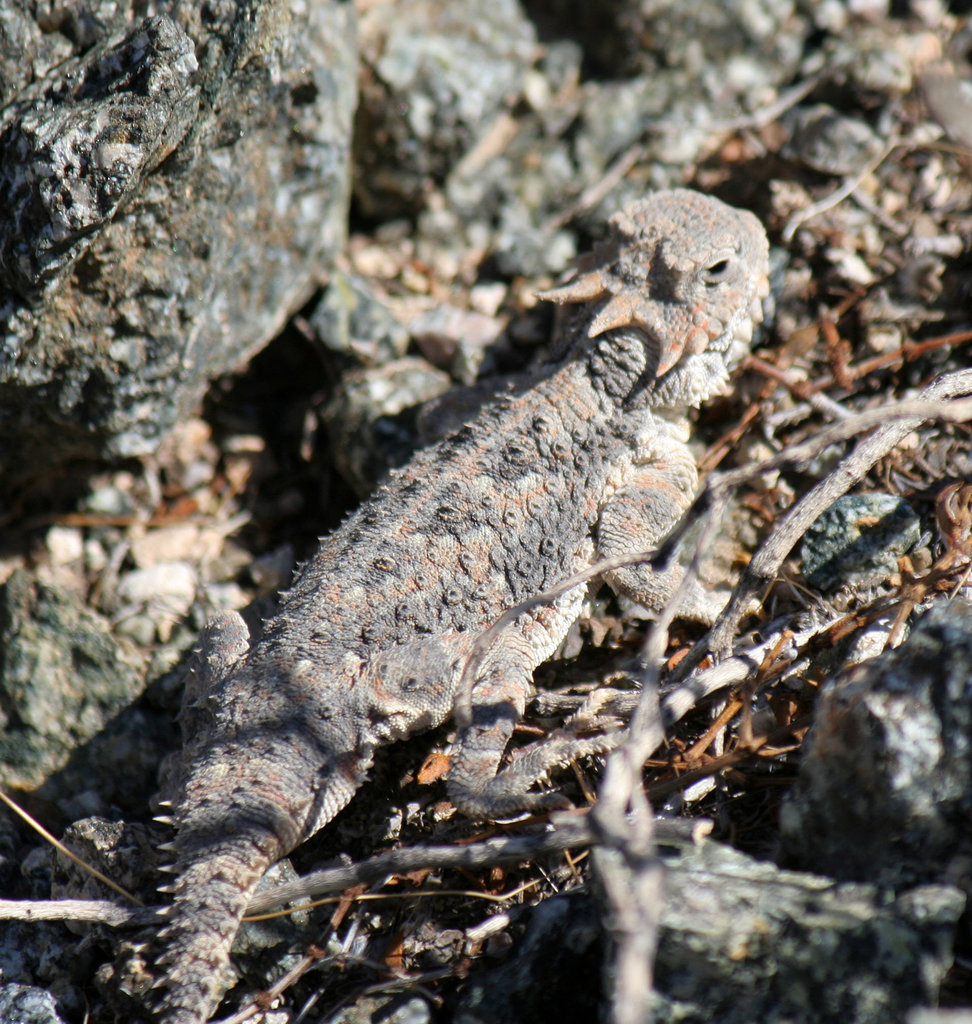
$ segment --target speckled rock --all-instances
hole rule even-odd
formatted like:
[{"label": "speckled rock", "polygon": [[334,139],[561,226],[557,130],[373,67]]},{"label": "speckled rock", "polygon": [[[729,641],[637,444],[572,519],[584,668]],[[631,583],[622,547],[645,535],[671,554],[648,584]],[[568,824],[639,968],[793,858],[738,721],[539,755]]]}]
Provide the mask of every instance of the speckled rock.
[{"label": "speckled rock", "polygon": [[536,19],[544,38],[562,34],[583,43],[599,77],[630,77],[683,65],[693,68],[702,80],[719,81],[723,95],[737,87],[742,74],[752,77],[753,71],[742,67],[741,55],[757,55],[765,68],[797,58],[794,43],[802,32],[800,5],[790,0],[699,0],[690,4],[674,4],[669,0],[600,0],[591,3],[580,0],[527,0],[527,10]]},{"label": "speckled rock", "polygon": [[785,848],[796,863],[845,879],[857,879],[895,886],[945,877],[950,864],[967,863],[972,847],[972,604],[957,598],[926,613],[903,646],[854,669],[825,688],[819,699],[798,782],[784,804],[780,822]]},{"label": "speckled rock", "polygon": [[340,368],[377,366],[405,355],[410,339],[408,329],[396,319],[393,313],[376,295],[366,279],[358,275],[336,270],[331,276],[328,286],[310,318],[310,324],[329,357]]},{"label": "speckled rock", "polygon": [[963,894],[952,886],[920,886],[892,898],[870,885],[836,884],[820,875],[784,870],[708,840],[667,863],[664,905],[655,974],[659,999],[653,1019],[664,1024],[789,1024],[828,1024],[840,1020],[877,1024],[903,1020],[908,1008],[937,1003],[938,989],[951,964],[955,925],[966,903]]},{"label": "speckled rock", "polygon": [[866,121],[841,114],[828,104],[815,104],[810,106],[793,108],[783,119],[783,124],[790,136],[782,149],[783,155],[800,162],[814,170],[831,175],[844,175],[861,171],[885,146],[882,140]]},{"label": "speckled rock", "polygon": [[58,7],[34,21],[5,9],[0,49],[0,300],[0,466],[8,481],[74,457],[108,458],[148,453],[198,400],[211,377],[238,365],[273,336],[289,313],[301,303],[344,240],[355,57],[353,18],[346,4],[254,0],[206,7],[179,1],[141,7],[107,1]]},{"label": "speckled rock", "polygon": [[422,405],[446,391],[451,385],[450,377],[417,357],[404,357],[382,366],[346,373],[324,411],[332,457],[339,471],[361,496],[369,494],[390,469],[405,463],[421,443],[417,420]]},{"label": "speckled rock", "polygon": [[[157,869],[159,861],[158,844],[161,830],[157,824],[151,827],[140,824],[110,821],[100,817],[90,817],[74,822],[61,836],[62,843],[85,864],[96,869],[131,893],[153,892],[158,883]],[[51,893],[52,899],[117,899],[117,894],[89,872],[60,852],[53,852],[54,860]],[[74,926],[82,934],[88,929]]]},{"label": "speckled rock", "polygon": [[[948,886],[922,886],[892,898],[869,885],[837,884],[820,875],[784,870],[712,841],[664,858],[666,871],[655,974],[656,998],[653,1020],[666,1024],[788,1024],[828,1024],[841,1019],[866,1024],[901,1021],[911,1006],[935,1004],[940,984],[952,962],[953,931],[966,901],[960,891]],[[592,1020],[597,1017],[596,965],[605,951],[594,900],[589,894],[576,892],[551,898],[525,912],[530,924],[502,967],[471,977],[455,1018],[461,1024],[483,1024],[522,1019]]]},{"label": "speckled rock", "polygon": [[33,987],[11,983],[0,986],[0,1019],[8,1024],[65,1024],[58,1012],[53,996],[47,991]]},{"label": "speckled rock", "polygon": [[898,557],[907,552],[920,538],[920,525],[916,514],[905,500],[891,494],[863,494],[841,496],[807,531],[801,546],[804,575],[811,586],[825,590],[833,590],[841,586],[855,586],[879,583],[898,571]]},{"label": "speckled rock", "polygon": [[[564,3],[530,5],[530,13],[537,21],[546,45],[524,83],[524,98],[530,112],[519,114],[515,124],[500,125],[488,142],[454,167],[444,184],[445,203],[432,205],[419,216],[420,229],[431,251],[444,247],[483,252],[504,276],[560,274],[578,252],[577,238],[560,219],[573,200],[581,199],[575,220],[596,236],[611,213],[648,190],[684,185],[686,170],[699,162],[721,133],[715,124],[766,107],[796,72],[810,24],[792,3],[711,2],[674,6],[669,3]],[[602,41],[608,55],[591,77],[587,61]],[[630,66],[621,54],[624,49],[639,58]],[[618,161],[630,168],[625,176],[615,175]],[[642,25],[635,31],[627,23],[628,14]]]},{"label": "speckled rock", "polygon": [[140,691],[142,683],[133,653],[111,634],[109,621],[82,604],[80,596],[40,582],[18,569],[0,591],[0,776],[4,786],[34,787],[55,769],[62,767],[73,749],[99,732]]},{"label": "speckled rock", "polygon": [[517,98],[535,45],[535,31],[516,0],[380,0],[367,6],[361,22],[362,56],[361,100],[355,121],[355,194],[368,216],[393,216],[415,212],[431,189],[488,128],[494,118]]},{"label": "speckled rock", "polygon": [[420,997],[407,994],[400,995],[379,993],[366,993],[358,997],[352,1004],[341,1009],[334,1015],[329,1018],[329,1024],[371,1024],[376,1021],[380,1021],[384,1024],[429,1024],[433,1019],[432,1011],[428,1002]]}]

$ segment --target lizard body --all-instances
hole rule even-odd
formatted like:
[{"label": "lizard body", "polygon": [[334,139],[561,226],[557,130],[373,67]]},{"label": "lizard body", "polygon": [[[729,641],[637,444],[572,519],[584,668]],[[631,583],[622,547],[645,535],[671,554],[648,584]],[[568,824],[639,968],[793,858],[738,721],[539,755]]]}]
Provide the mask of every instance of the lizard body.
[{"label": "lizard body", "polygon": [[[233,612],[209,624],[191,670],[183,713],[184,767],[174,806],[176,873],[169,922],[162,933],[160,1018],[167,1024],[202,1024],[221,999],[230,948],[248,899],[267,868],[332,819],[364,780],[376,747],[442,723],[451,716],[463,668],[474,640],[507,609],[588,565],[595,557],[648,548],[668,531],[694,496],[698,470],[687,446],[688,410],[726,386],[730,370],[746,351],[768,290],[766,236],[754,216],[688,190],[676,190],[641,199],[611,220],[611,233],[567,283],[544,296],[566,307],[554,361],[527,386],[494,401],[451,436],[415,456],[320,545],[251,649],[244,622]],[[488,649],[474,677],[472,721],[461,729],[451,758],[449,792],[458,809],[481,818],[549,807],[562,797],[529,790],[554,764],[596,748],[586,739],[539,742],[516,752],[509,766],[501,767],[504,749],[529,695],[533,670],[554,652],[580,612],[583,594],[573,592],[520,618]],[[663,575],[634,567],[609,576],[613,588],[657,609],[672,590],[677,569]],[[684,612],[706,618],[701,604]]]}]

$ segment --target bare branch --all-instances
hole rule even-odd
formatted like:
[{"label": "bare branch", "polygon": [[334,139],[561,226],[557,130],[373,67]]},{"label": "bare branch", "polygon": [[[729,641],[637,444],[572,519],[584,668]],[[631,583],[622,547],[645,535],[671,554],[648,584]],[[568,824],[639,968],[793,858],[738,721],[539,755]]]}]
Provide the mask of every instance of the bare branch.
[{"label": "bare branch", "polygon": [[[865,476],[870,469],[926,418],[950,422],[965,422],[972,418],[972,399],[955,397],[972,393],[972,369],[941,376],[922,391],[920,399],[899,402],[855,416],[824,431],[813,441],[789,450],[769,462],[777,463],[786,455],[786,461],[802,461],[806,449],[819,450],[834,438],[843,439],[877,423],[885,424],[872,435],[866,438],[821,481],[786,513],[760,547],[747,567],[728,604],[709,633],[684,662],[690,667],[709,649],[719,658],[728,655],[739,624],[752,599],[775,579],[783,562],[797,542],[822,513]],[[724,474],[714,486],[723,487],[739,473]]]},{"label": "bare branch", "polygon": [[0,920],[44,921],[67,920],[102,923],[114,927],[159,924],[165,920],[162,908],[131,907],[119,905],[106,900],[91,900],[65,899],[61,900],[0,900]]},{"label": "bare branch", "polygon": [[[473,871],[503,863],[520,863],[579,847],[590,846],[594,839],[588,813],[563,812],[551,816],[556,827],[543,833],[495,838],[465,845],[421,846],[388,851],[355,864],[324,869],[258,894],[248,905],[247,914],[254,915],[295,900],[343,891],[354,886],[376,884],[393,875],[425,870],[461,869]],[[700,837],[693,822],[666,820],[658,825],[667,842],[695,842]]]},{"label": "bare branch", "polygon": [[[261,893],[249,902],[247,914],[254,916],[293,901],[344,891],[352,887],[383,882],[391,876],[417,871],[451,869],[478,870],[499,864],[526,862],[567,850],[591,845],[594,840],[588,813],[562,812],[551,817],[556,827],[541,833],[495,838],[465,845],[422,846],[388,851],[354,864],[321,870]],[[0,920],[46,921],[67,920],[95,922],[114,927],[140,927],[162,924],[166,918],[166,907],[129,908],[108,901],[66,899],[37,901],[0,900]],[[689,844],[699,842],[712,826],[704,820],[666,820],[658,823],[659,833],[667,844]]]}]

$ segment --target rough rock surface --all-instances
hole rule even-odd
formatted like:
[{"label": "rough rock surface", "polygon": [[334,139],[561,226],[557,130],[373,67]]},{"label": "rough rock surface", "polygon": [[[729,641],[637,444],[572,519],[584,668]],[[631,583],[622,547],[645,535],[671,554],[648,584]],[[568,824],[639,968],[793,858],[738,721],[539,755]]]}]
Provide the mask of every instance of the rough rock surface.
[{"label": "rough rock surface", "polygon": [[142,688],[134,650],[111,634],[109,621],[83,605],[75,594],[41,582],[18,570],[0,589],[0,766],[0,778],[5,786],[35,788],[54,771],[63,767],[72,751],[104,728],[113,716],[132,702]]},{"label": "rough rock surface", "polygon": [[516,0],[469,0],[461,5],[445,0],[383,0],[368,5],[361,24],[362,53],[361,102],[355,124],[355,193],[367,215],[385,217],[413,213],[420,208],[429,193],[490,125],[518,96],[535,44],[535,30]]},{"label": "rough rock surface", "polygon": [[58,1014],[55,1001],[50,993],[42,989],[16,984],[0,985],[0,1019],[11,1024],[64,1024],[62,1017]]},{"label": "rough rock surface", "polygon": [[899,558],[919,541],[920,527],[917,517],[908,502],[894,495],[873,493],[864,495],[846,495],[839,499],[807,531],[801,547],[804,574],[811,585],[822,590],[831,591],[842,585],[857,586],[881,582],[897,572]]},{"label": "rough rock surface", "polygon": [[175,423],[195,406],[212,376],[237,366],[276,333],[289,313],[304,301],[345,238],[351,112],[354,104],[354,31],[350,9],[336,2],[296,4],[250,0],[240,4],[157,3],[146,17],[132,4],[102,3],[39,15],[36,24],[23,13],[7,12],[0,50],[0,397],[0,467],[7,477],[34,474],[67,458],[109,458],[150,453]]},{"label": "rough rock surface", "polygon": [[853,1020],[857,1024],[875,1024],[902,1019],[909,1008],[934,1001],[951,960],[955,924],[966,905],[963,893],[946,885],[920,886],[891,898],[873,885],[837,885],[823,875],[784,871],[716,843],[707,842],[668,865],[656,974],[660,998],[656,1019],[665,1023],[718,1021],[722,1024],[746,1024],[755,1020],[776,1024],[797,1020],[810,1024],[828,1024],[836,1020]]},{"label": "rough rock surface", "polygon": [[[809,1024],[826,1024],[843,1019],[870,1024],[902,1019],[910,1008],[933,1000],[951,961],[952,932],[965,903],[962,892],[947,886],[922,886],[890,899],[872,885],[836,885],[821,875],[782,870],[708,840],[701,847],[665,856],[665,898],[655,976],[657,990],[654,1020],[666,1024],[677,1022],[743,1024],[758,1020],[776,1024],[797,1020]],[[504,965],[473,978],[463,995],[455,1019],[462,1024],[495,1024],[502,1021],[542,1019],[545,1014],[569,1022],[592,1019],[599,995],[593,968],[605,951],[592,896],[574,892],[517,914],[518,923],[527,922],[526,932]],[[549,972],[562,981],[558,987],[536,983]]]},{"label": "rough rock surface", "polygon": [[797,785],[792,790],[783,809],[781,824],[785,847],[798,864],[844,879],[861,879],[895,887],[963,873],[972,849],[969,842],[972,802],[972,603],[958,599],[927,612],[902,647],[864,664],[828,685],[821,695]]}]

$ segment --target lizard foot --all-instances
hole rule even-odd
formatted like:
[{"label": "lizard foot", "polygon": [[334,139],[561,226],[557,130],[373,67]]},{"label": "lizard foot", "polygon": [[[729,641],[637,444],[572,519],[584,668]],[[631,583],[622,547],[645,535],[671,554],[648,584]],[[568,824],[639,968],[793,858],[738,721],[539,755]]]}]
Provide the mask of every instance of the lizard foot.
[{"label": "lizard foot", "polygon": [[499,819],[511,817],[524,812],[541,812],[572,807],[570,801],[560,792],[530,792],[531,786],[546,777],[551,769],[565,766],[576,759],[606,752],[619,744],[627,733],[624,729],[619,729],[600,735],[580,737],[565,730],[559,730],[548,738],[515,750],[509,765],[495,774],[480,773],[460,759],[450,771],[449,786],[450,799],[466,816],[483,819]]}]

